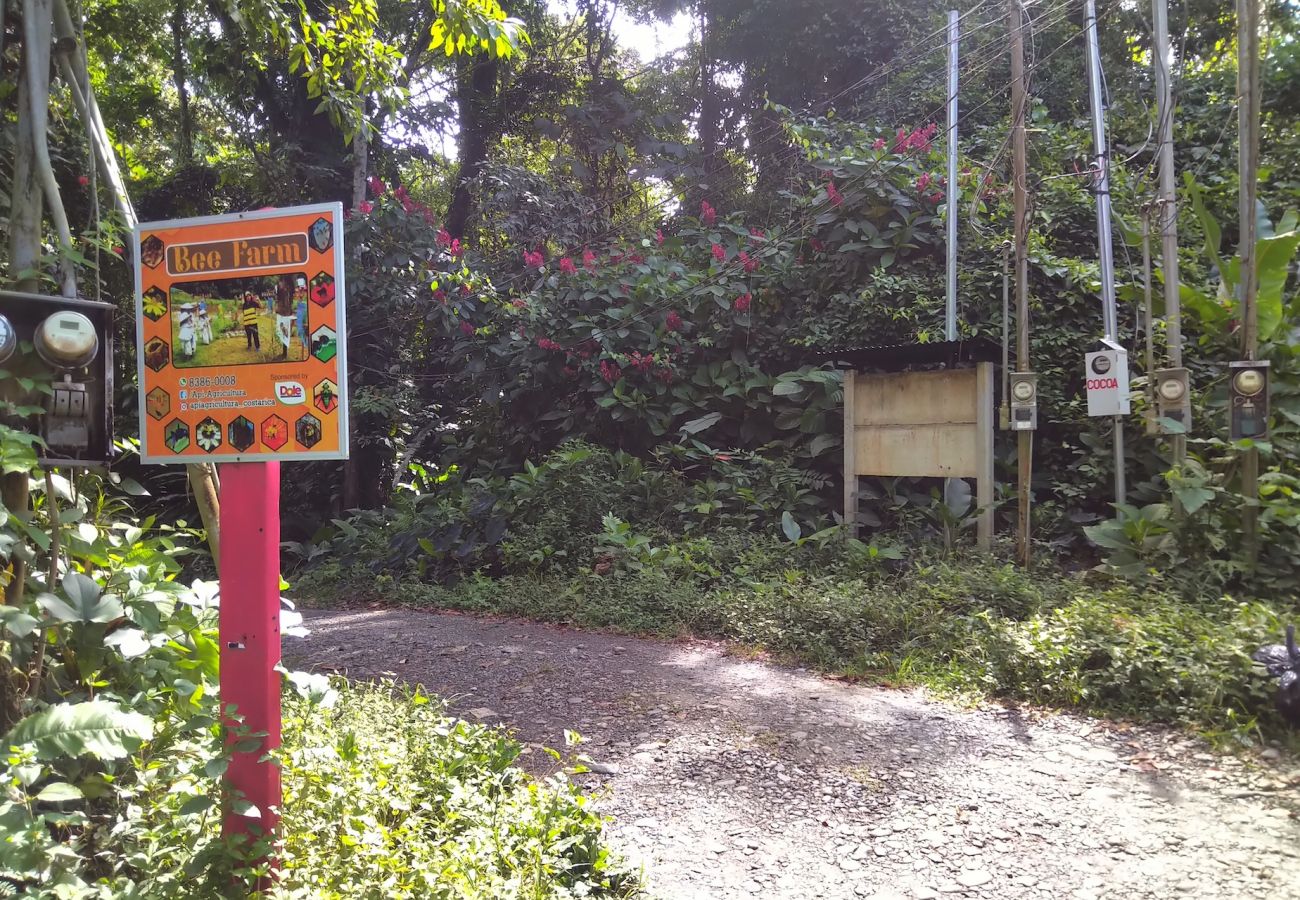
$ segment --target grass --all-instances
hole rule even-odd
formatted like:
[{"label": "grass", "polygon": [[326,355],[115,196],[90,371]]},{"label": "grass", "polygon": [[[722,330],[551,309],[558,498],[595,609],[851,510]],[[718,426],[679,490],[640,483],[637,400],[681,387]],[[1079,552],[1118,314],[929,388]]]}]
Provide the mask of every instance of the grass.
[{"label": "grass", "polygon": [[520,746],[497,730],[449,718],[438,703],[390,684],[349,686],[335,680],[333,689],[323,690],[318,684],[311,699],[288,696],[285,708],[284,749],[281,753],[285,797],[283,870],[275,897],[420,898],[605,898],[634,896],[639,888],[637,878],[611,857],[603,842],[602,819],[588,807],[588,799],[561,775],[538,781],[517,768]]}]

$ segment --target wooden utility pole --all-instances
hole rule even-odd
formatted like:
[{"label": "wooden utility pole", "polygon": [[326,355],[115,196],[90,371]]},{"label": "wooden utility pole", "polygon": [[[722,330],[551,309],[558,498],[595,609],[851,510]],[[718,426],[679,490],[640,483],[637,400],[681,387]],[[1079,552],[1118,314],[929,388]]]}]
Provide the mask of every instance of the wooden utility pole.
[{"label": "wooden utility pole", "polygon": [[[1159,193],[1157,220],[1161,238],[1161,266],[1164,284],[1166,337],[1168,366],[1182,368],[1181,337],[1180,285],[1177,226],[1176,183],[1173,142],[1175,105],[1173,100],[1171,71],[1172,49],[1168,29],[1168,0],[1153,0],[1153,51],[1157,107],[1158,173]],[[1171,434],[1170,440],[1173,462],[1178,465],[1184,460],[1186,451],[1186,434]],[[1148,358],[1148,379],[1154,379],[1154,371]]]},{"label": "wooden utility pole", "polygon": [[[1025,122],[1027,102],[1025,84],[1023,33],[1023,17],[1018,0],[1009,0],[1011,50],[1012,166],[1014,213],[1014,247],[1017,339],[1016,344],[1016,371],[1030,372],[1027,242],[1028,234],[1026,171],[1027,167]],[[1018,516],[1016,536],[1016,559],[1022,567],[1030,563],[1031,487],[1033,439],[1031,430],[1018,430],[1017,435],[1018,486]]]},{"label": "wooden utility pole", "polygon": [[[1238,33],[1239,169],[1239,203],[1240,237],[1239,245],[1242,348],[1244,360],[1256,360],[1258,352],[1256,229],[1256,189],[1260,107],[1259,60],[1259,0],[1237,0]],[[1242,493],[1245,499],[1243,514],[1243,540],[1249,565],[1253,566],[1258,554],[1257,513],[1259,461],[1258,450],[1252,447],[1244,451],[1242,462]]]}]

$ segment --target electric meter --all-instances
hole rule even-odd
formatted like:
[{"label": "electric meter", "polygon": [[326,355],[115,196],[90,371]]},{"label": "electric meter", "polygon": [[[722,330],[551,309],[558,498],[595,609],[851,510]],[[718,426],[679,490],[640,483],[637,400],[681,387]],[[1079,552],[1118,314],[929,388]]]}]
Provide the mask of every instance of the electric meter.
[{"label": "electric meter", "polygon": [[37,353],[47,364],[61,370],[70,370],[82,368],[94,360],[98,352],[99,340],[95,326],[85,314],[71,310],[61,310],[50,315],[37,327],[33,341]]},{"label": "electric meter", "polygon": [[18,346],[17,332],[7,316],[0,315],[0,364],[4,364],[12,357]]},{"label": "electric meter", "polygon": [[1186,368],[1179,367],[1156,370],[1153,374],[1155,388],[1156,414],[1155,431],[1162,433],[1185,433],[1191,424],[1189,373]]},{"label": "electric meter", "polygon": [[1013,372],[1009,374],[1010,384],[1010,429],[1018,431],[1025,430],[1035,430],[1037,426],[1037,374],[1029,372]]},{"label": "electric meter", "polygon": [[1245,438],[1264,438],[1268,432],[1269,404],[1269,363],[1265,361],[1230,361],[1229,391],[1230,435],[1233,440]]},{"label": "electric meter", "polygon": [[42,465],[88,467],[105,465],[113,456],[114,305],[107,303],[0,289],[0,365],[13,377],[0,380],[0,390],[14,411],[3,419],[5,425],[42,437],[38,460]]}]

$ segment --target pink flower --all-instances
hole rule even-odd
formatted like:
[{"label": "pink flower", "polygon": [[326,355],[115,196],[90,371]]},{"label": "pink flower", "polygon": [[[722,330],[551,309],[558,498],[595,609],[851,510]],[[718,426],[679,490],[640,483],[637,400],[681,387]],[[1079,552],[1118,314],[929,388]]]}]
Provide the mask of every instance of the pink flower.
[{"label": "pink flower", "polygon": [[940,192],[936,191],[937,192],[932,193],[930,197],[931,202],[938,204],[944,199],[944,195]]},{"label": "pink flower", "polygon": [[567,257],[562,257],[559,263],[559,268],[562,273],[568,275],[573,275],[577,273],[577,268],[571,259]]},{"label": "pink flower", "polygon": [[561,350],[562,346],[550,338],[542,337],[537,340],[537,344],[541,349],[551,351]]},{"label": "pink flower", "polygon": [[704,225],[711,226],[716,222],[716,210],[706,201],[701,201],[700,212],[700,218]]},{"label": "pink flower", "polygon": [[632,265],[644,264],[646,258],[637,253],[629,251],[625,258],[628,263]]},{"label": "pink flower", "polygon": [[897,131],[894,146],[894,152],[902,152],[908,148],[909,132],[904,128],[900,127]]},{"label": "pink flower", "polygon": [[584,268],[590,270],[594,268],[596,263],[596,255],[589,249],[584,249],[582,256],[583,264]]},{"label": "pink flower", "polygon": [[747,312],[750,308],[752,301],[752,295],[748,292],[737,297],[733,304],[735,311],[742,313]]},{"label": "pink flower", "polygon": [[112,252],[117,255],[121,257],[124,253],[124,245],[115,245],[112,248]]},{"label": "pink flower", "polygon": [[540,250],[531,252],[526,250],[523,253],[523,259],[526,267],[540,269],[544,263],[544,258]]},{"label": "pink flower", "polygon": [[523,298],[517,298],[512,301],[512,306],[517,309],[526,307],[527,303]]},{"label": "pink flower", "polygon": [[765,238],[764,232],[760,229],[751,227],[749,233],[751,237],[757,240],[761,240]]},{"label": "pink flower", "polygon": [[452,240],[450,233],[444,228],[440,228],[436,237],[436,243],[440,246],[447,246],[451,244]]},{"label": "pink flower", "polygon": [[601,360],[600,365],[600,371],[603,378],[609,383],[613,383],[619,380],[622,375],[621,369],[615,364],[608,360]]},{"label": "pink flower", "polygon": [[460,324],[460,329],[464,335],[471,335],[474,331],[474,327],[466,320],[462,320]]},{"label": "pink flower", "polygon": [[433,291],[433,298],[444,304],[447,302],[447,295],[445,291],[441,289],[437,289]]},{"label": "pink flower", "polygon": [[677,332],[681,330],[684,324],[679,314],[675,311],[670,311],[666,317],[665,324],[667,329],[672,332]]},{"label": "pink flower", "polygon": [[883,150],[887,145],[886,140],[882,137],[875,140],[872,145],[872,149],[877,150]]},{"label": "pink flower", "polygon": [[828,199],[832,205],[838,207],[843,203],[843,197],[838,191],[833,181],[827,183],[826,190]]},{"label": "pink flower", "polygon": [[753,258],[745,251],[740,251],[737,258],[742,262],[743,270],[747,273],[751,273],[755,271],[759,268],[759,261]]},{"label": "pink flower", "polygon": [[928,172],[922,174],[917,180],[915,185],[917,192],[924,192],[930,184],[932,180],[930,175]]},{"label": "pink flower", "polygon": [[451,256],[455,258],[461,256],[464,251],[459,238],[452,240],[449,249]]},{"label": "pink flower", "polygon": [[656,236],[656,243],[661,246],[665,243],[665,237],[662,229],[656,229],[655,238]]},{"label": "pink flower", "polygon": [[89,177],[85,175],[78,176],[78,184],[82,187],[87,187],[89,184]]},{"label": "pink flower", "polygon": [[726,252],[722,245],[716,243],[712,245],[711,251],[713,258],[719,262],[725,261]]},{"label": "pink flower", "polygon": [[378,197],[385,193],[386,187],[383,181],[376,176],[371,176],[368,180],[368,186],[373,196]]},{"label": "pink flower", "polygon": [[371,202],[363,200],[358,205],[358,209],[361,214],[369,214],[374,208]]}]

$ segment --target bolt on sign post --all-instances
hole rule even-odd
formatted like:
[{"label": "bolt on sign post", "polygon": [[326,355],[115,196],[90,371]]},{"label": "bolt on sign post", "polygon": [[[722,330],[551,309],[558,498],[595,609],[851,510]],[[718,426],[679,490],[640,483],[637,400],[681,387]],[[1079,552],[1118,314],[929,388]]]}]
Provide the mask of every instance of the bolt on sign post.
[{"label": "bolt on sign post", "polygon": [[247,803],[231,803],[225,822],[226,834],[274,835],[280,798],[279,768],[264,758],[280,741],[280,694],[279,503],[279,462],[346,459],[348,449],[342,206],[335,203],[137,225],[134,236],[142,458],[145,463],[183,464],[201,461],[221,463],[220,686],[222,708],[236,717],[226,720],[228,741],[239,746],[226,775],[227,786]]}]

